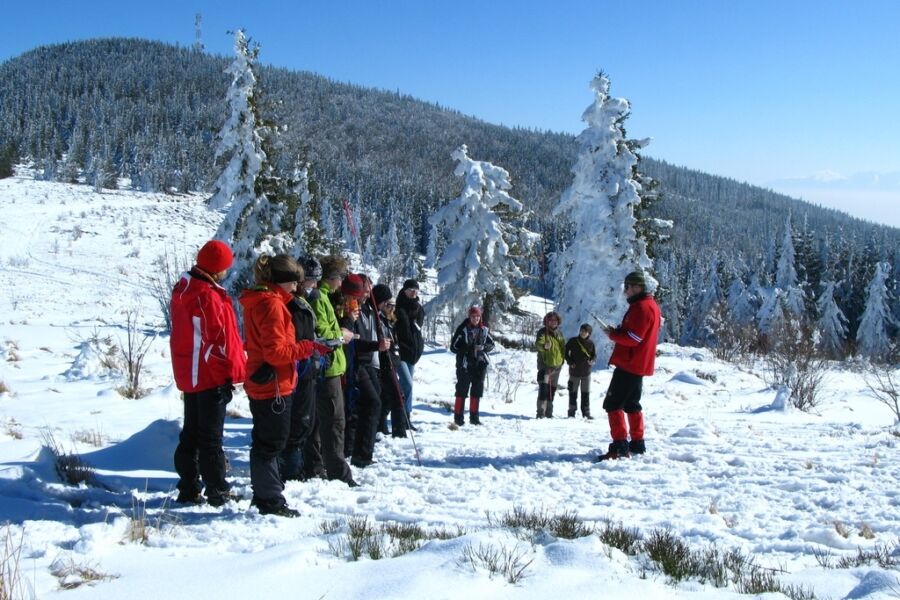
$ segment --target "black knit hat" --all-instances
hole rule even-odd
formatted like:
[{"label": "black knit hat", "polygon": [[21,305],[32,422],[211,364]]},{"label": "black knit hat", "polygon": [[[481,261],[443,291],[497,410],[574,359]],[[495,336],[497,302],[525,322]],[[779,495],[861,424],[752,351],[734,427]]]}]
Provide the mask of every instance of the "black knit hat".
[{"label": "black knit hat", "polygon": [[414,289],[419,290],[419,282],[415,279],[407,279],[403,284],[401,291],[408,289]]},{"label": "black knit hat", "polygon": [[305,278],[317,281],[321,279],[323,274],[321,265],[317,259],[311,256],[303,256],[298,259],[298,262],[305,272]]},{"label": "black knit hat", "polygon": [[374,297],[376,305],[381,303],[392,298],[392,293],[390,289],[387,285],[383,284],[376,284],[372,289],[372,293]]},{"label": "black knit hat", "polygon": [[643,271],[634,271],[625,276],[624,282],[625,284],[640,285],[646,287],[646,280],[645,275]]}]

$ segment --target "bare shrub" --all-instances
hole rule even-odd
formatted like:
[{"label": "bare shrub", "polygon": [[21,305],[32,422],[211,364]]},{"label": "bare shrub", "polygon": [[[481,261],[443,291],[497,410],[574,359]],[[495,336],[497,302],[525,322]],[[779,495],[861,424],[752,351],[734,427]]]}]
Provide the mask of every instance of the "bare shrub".
[{"label": "bare shrub", "polygon": [[77,454],[66,452],[58,442],[50,430],[44,429],[41,434],[43,445],[53,456],[55,469],[61,480],[70,485],[96,485],[96,474],[93,468]]},{"label": "bare shrub", "polygon": [[106,443],[107,437],[100,430],[86,429],[82,429],[71,434],[72,441],[96,447],[101,447]]},{"label": "bare shrub", "polygon": [[536,534],[542,531],[546,531],[555,537],[563,539],[574,539],[591,535],[594,531],[592,527],[583,523],[575,512],[568,511],[558,514],[552,514],[544,509],[528,510],[518,506],[501,515],[496,522],[489,512],[487,518],[489,525],[505,527],[515,531],[527,541],[533,539]]},{"label": "bare shrub", "polygon": [[765,379],[770,385],[787,387],[790,392],[790,402],[796,408],[802,411],[810,411],[818,405],[818,393],[825,374],[827,361],[819,353],[816,347],[816,336],[812,325],[792,319],[786,319],[774,327],[768,339],[768,351],[763,358]]},{"label": "bare shrub", "polygon": [[84,585],[91,585],[99,581],[105,581],[117,578],[117,575],[112,575],[101,572],[95,564],[87,563],[78,564],[70,557],[58,558],[51,564],[50,571],[52,575],[58,579],[60,587],[65,590],[75,589]]},{"label": "bare shrub", "polygon": [[757,343],[757,335],[756,327],[752,324],[743,324],[736,322],[728,310],[727,304],[721,302],[712,307],[711,314],[712,332],[715,340],[711,348],[713,354],[717,359],[732,363],[745,362]]},{"label": "bare shrub", "polygon": [[166,525],[177,525],[178,519],[168,514],[168,505],[169,499],[165,500],[160,510],[153,514],[148,511],[145,500],[136,496],[132,496],[132,506],[127,537],[127,541],[134,543],[147,544],[152,533],[161,533]]},{"label": "bare shrub", "polygon": [[880,402],[889,408],[894,416],[895,424],[900,424],[900,371],[887,364],[868,364],[864,373],[864,379],[870,394]]},{"label": "bare shrub", "polygon": [[3,526],[2,539],[2,546],[0,546],[0,600],[11,600],[28,597],[26,583],[22,578],[20,568],[20,562],[24,539],[24,528],[18,536],[14,534],[11,526],[7,523]]},{"label": "bare shrub", "polygon": [[0,380],[0,394],[9,393],[10,391],[9,387],[8,387],[4,381]]},{"label": "bare shrub", "polygon": [[491,544],[480,544],[476,547],[468,543],[463,549],[462,556],[457,560],[457,564],[462,567],[469,566],[474,572],[479,568],[485,568],[491,577],[498,574],[503,576],[509,583],[516,584],[526,576],[525,570],[533,563],[533,558],[526,560],[528,552],[518,547],[511,549],[501,546],[497,547]]},{"label": "bare shrub", "polygon": [[610,521],[606,521],[601,529],[597,531],[598,536],[603,543],[609,546],[616,548],[627,555],[633,556],[640,552],[643,538],[641,532],[636,528],[629,528],[620,523],[613,523]]},{"label": "bare shrub", "polygon": [[520,388],[524,382],[522,373],[529,372],[524,363],[525,357],[518,353],[517,354],[506,357],[503,362],[495,362],[492,372],[491,385],[492,390],[502,399],[504,403],[510,404],[514,401]]},{"label": "bare shrub", "polygon": [[10,437],[14,439],[21,440],[24,436],[21,424],[14,418],[11,417],[6,419],[3,425],[4,432]]},{"label": "bare shrub", "polygon": [[164,318],[165,332],[171,332],[171,320],[170,303],[172,291],[181,273],[190,268],[192,261],[191,257],[185,254],[180,255],[174,251],[170,252],[168,248],[163,255],[158,256],[154,264],[158,269],[155,275],[150,278],[151,295],[156,301]]},{"label": "bare shrub", "polygon": [[147,335],[140,331],[138,326],[139,312],[135,310],[128,310],[126,314],[126,338],[123,344],[120,339],[120,356],[126,380],[125,385],[118,389],[124,397],[135,399],[143,397],[147,392],[140,385],[144,360],[157,334]]}]

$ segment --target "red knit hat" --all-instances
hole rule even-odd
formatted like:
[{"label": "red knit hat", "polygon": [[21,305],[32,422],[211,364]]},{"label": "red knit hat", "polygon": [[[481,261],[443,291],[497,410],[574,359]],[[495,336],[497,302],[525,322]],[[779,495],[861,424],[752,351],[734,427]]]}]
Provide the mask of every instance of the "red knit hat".
[{"label": "red knit hat", "polygon": [[343,281],[341,285],[341,290],[344,295],[356,298],[362,298],[365,294],[365,289],[363,280],[361,276],[357,274],[349,274]]},{"label": "red knit hat", "polygon": [[196,263],[199,268],[208,273],[212,274],[227,270],[233,263],[233,254],[230,248],[223,242],[216,240],[212,240],[205,243],[198,253]]}]

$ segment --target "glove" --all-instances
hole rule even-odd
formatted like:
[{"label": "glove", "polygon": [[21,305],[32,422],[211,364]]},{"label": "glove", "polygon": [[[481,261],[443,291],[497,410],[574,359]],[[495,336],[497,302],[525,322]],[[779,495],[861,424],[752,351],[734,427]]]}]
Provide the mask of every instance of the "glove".
[{"label": "glove", "polygon": [[217,387],[216,390],[218,399],[220,403],[224,405],[229,403],[232,399],[233,395],[234,387],[229,381],[227,383]]}]

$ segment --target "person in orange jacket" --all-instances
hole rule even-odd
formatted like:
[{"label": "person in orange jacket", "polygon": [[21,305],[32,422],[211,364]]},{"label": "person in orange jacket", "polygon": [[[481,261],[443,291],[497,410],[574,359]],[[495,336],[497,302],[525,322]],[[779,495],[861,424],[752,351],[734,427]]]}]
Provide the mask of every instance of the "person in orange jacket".
[{"label": "person in orange jacket", "polygon": [[287,517],[297,517],[299,512],[288,507],[283,495],[284,483],[279,470],[278,458],[284,450],[290,433],[292,393],[297,383],[296,361],[308,359],[315,352],[322,354],[331,352],[330,347],[308,340],[297,340],[288,303],[292,300],[298,284],[304,280],[304,273],[297,261],[288,255],[262,256],[256,262],[253,269],[256,286],[243,292],[240,299],[244,314],[245,345],[249,377],[244,386],[249,398],[253,422],[250,458],[251,484],[253,491],[252,505],[256,506],[261,514],[271,514]]},{"label": "person in orange jacket", "polygon": [[633,271],[625,277],[623,290],[629,305],[620,327],[607,327],[603,330],[615,344],[609,363],[615,367],[610,384],[602,406],[607,412],[613,442],[609,446],[608,453],[598,456],[597,462],[645,453],[644,422],[641,401],[643,377],[653,375],[661,319],[660,309],[652,294],[648,291],[645,276],[642,271]]},{"label": "person in orange jacket", "polygon": [[245,381],[246,360],[231,299],[220,284],[233,262],[232,250],[221,241],[211,240],[199,250],[195,265],[181,276],[173,290],[170,303],[171,325],[170,348],[175,384],[184,395],[184,423],[174,455],[174,465],[179,477],[177,503],[197,504],[205,502],[201,492],[205,486],[206,500],[212,506],[220,506],[231,499],[230,486],[226,479],[226,463],[223,447],[223,434],[226,405],[232,398],[233,385]]}]

